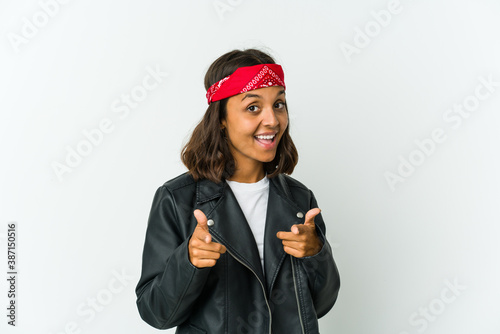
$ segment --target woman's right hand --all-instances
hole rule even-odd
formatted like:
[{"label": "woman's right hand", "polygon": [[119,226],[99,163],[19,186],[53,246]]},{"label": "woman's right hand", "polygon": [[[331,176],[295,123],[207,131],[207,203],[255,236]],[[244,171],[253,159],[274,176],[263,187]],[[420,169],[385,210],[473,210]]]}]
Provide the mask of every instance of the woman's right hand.
[{"label": "woman's right hand", "polygon": [[223,245],[212,241],[211,235],[210,235],[207,223],[207,219],[205,215],[201,210],[198,209],[194,211],[194,215],[198,223],[189,241],[188,247],[189,251],[189,260],[194,266],[198,268],[213,267],[222,254],[226,252],[226,247]]}]

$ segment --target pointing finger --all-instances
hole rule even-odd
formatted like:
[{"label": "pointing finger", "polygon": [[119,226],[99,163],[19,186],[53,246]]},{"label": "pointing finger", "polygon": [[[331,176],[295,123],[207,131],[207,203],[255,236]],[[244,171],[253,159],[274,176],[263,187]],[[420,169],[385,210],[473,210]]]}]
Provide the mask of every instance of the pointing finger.
[{"label": "pointing finger", "polygon": [[296,224],[291,227],[291,233],[298,236],[298,235],[306,233],[308,229],[312,228],[311,227],[310,225],[302,224]]},{"label": "pointing finger", "polygon": [[[297,234],[295,234],[292,230],[291,232],[279,231],[276,235],[277,238],[283,240],[298,241],[303,239],[303,235]],[[292,228],[293,230],[293,225]]]},{"label": "pointing finger", "polygon": [[296,235],[300,234],[301,230],[299,226],[300,225],[293,225],[291,228],[291,232]]}]

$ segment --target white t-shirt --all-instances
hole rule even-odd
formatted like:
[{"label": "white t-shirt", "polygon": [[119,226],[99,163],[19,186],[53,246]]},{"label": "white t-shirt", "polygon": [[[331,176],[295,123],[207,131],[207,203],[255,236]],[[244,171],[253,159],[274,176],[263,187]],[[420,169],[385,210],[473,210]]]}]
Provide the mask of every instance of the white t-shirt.
[{"label": "white t-shirt", "polygon": [[242,210],[255,238],[261,261],[262,267],[264,267],[264,238],[266,217],[269,193],[269,180],[266,175],[263,179],[255,183],[240,183],[240,182],[225,180],[231,188]]}]

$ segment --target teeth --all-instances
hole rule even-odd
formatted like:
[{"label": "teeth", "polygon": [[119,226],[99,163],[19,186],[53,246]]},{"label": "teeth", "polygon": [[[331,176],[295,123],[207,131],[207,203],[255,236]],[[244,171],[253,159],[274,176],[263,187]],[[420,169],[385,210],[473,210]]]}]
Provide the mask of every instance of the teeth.
[{"label": "teeth", "polygon": [[258,135],[260,136],[256,136],[256,138],[261,139],[272,139],[276,136],[274,135]]}]

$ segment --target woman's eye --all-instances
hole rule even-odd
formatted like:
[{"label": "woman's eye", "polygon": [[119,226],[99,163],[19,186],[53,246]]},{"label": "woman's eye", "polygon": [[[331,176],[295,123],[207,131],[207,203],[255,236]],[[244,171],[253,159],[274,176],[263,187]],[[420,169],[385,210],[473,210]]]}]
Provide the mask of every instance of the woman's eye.
[{"label": "woman's eye", "polygon": [[252,112],[256,112],[258,108],[257,106],[253,105],[250,106],[246,109]]},{"label": "woman's eye", "polygon": [[285,107],[285,103],[281,102],[277,102],[275,105],[275,108],[280,109],[284,108]]}]

